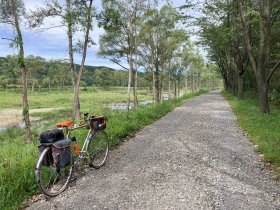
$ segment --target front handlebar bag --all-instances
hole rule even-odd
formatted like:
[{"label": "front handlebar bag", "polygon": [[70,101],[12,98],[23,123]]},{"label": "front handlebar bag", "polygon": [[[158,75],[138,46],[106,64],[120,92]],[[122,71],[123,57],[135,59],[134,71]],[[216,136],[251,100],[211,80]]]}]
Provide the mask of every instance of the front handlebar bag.
[{"label": "front handlebar bag", "polygon": [[106,128],[106,124],[107,118],[106,116],[95,116],[93,117],[92,117],[91,121],[91,125],[93,129],[98,130],[104,130]]}]

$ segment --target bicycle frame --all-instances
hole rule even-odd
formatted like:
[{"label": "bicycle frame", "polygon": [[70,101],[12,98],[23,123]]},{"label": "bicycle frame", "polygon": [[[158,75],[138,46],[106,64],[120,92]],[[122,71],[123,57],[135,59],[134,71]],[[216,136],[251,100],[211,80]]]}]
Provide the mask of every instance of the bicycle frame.
[{"label": "bicycle frame", "polygon": [[[92,140],[94,137],[94,129],[90,128],[87,135],[83,145],[78,156],[78,159],[82,159],[84,158],[84,154],[88,153],[87,152],[87,150],[91,139]],[[70,135],[73,130],[80,129],[85,127],[88,125],[82,125],[77,127],[71,128],[67,128],[66,126],[66,133],[67,133],[66,135],[68,139]]]}]

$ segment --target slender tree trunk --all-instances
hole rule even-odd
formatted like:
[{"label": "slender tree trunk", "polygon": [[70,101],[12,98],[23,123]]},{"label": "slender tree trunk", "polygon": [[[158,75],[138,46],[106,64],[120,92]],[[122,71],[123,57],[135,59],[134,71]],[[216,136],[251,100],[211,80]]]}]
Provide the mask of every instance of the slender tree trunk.
[{"label": "slender tree trunk", "polygon": [[137,111],[138,109],[138,100],[137,91],[138,79],[138,75],[137,68],[135,68],[134,71],[134,83],[133,87],[134,99],[134,110]]},{"label": "slender tree trunk", "polygon": [[[80,109],[79,90],[80,86],[80,82],[82,75],[84,67],[86,57],[87,53],[87,49],[89,40],[89,34],[91,25],[92,17],[91,15],[92,5],[93,0],[90,0],[89,5],[87,9],[88,11],[87,16],[86,29],[83,46],[82,59],[78,75],[75,83],[74,84],[74,97],[73,110],[72,119],[79,119],[81,116]],[[72,39],[71,40],[71,46],[72,44]],[[72,52],[72,57],[73,55],[73,50]],[[71,32],[71,36],[72,38],[72,33]],[[74,63],[71,64],[74,65]]]},{"label": "slender tree trunk", "polygon": [[[134,72],[134,83],[133,87],[134,97],[134,110],[137,111],[138,109],[138,96],[137,92],[138,80],[138,63],[137,65],[138,60],[137,55],[135,55],[136,59]],[[135,47],[136,45],[136,40],[135,42]],[[135,52],[137,51],[136,49]]]},{"label": "slender tree trunk", "polygon": [[[242,22],[244,35],[244,39],[246,44],[246,48],[250,62],[255,73],[256,77],[259,94],[259,107],[261,113],[269,113],[268,90],[268,85],[267,74],[269,65],[270,49],[270,38],[271,34],[269,32],[266,39],[265,33],[264,12],[265,10],[264,5],[264,1],[260,0],[258,2],[259,6],[260,18],[260,22],[259,37],[260,35],[259,45],[258,60],[254,57],[252,48],[251,39],[249,31],[249,27],[248,23],[245,18],[243,1],[239,0],[240,17]],[[271,27],[269,24],[267,27]],[[270,16],[272,14],[269,14],[269,18]],[[266,41],[268,42],[266,45]]]},{"label": "slender tree trunk", "polygon": [[258,87],[259,91],[259,98],[260,112],[263,113],[269,113],[269,105],[268,107],[269,102],[268,97],[268,88],[266,83],[264,82],[261,83],[263,84],[258,84],[259,88]]},{"label": "slender tree trunk", "polygon": [[161,86],[160,99],[161,103],[163,100],[163,96],[164,88],[162,83],[161,81]]},{"label": "slender tree trunk", "polygon": [[156,96],[156,102],[159,103],[160,101],[160,87],[159,74],[159,70],[158,66],[156,66],[155,77],[155,82]]},{"label": "slender tree trunk", "polygon": [[238,99],[243,100],[244,98],[244,92],[243,88],[244,90],[243,74],[244,73],[238,73]]},{"label": "slender tree trunk", "polygon": [[134,84],[133,88],[134,96],[134,110],[137,111],[138,109],[138,96],[137,92],[138,80],[138,64],[137,47],[137,31],[136,26],[134,32],[135,37],[134,42],[134,47],[135,61],[134,78]]},{"label": "slender tree trunk", "polygon": [[168,77],[169,75],[168,80],[168,97],[170,100],[171,94],[171,76],[169,72],[169,74]]},{"label": "slender tree trunk", "polygon": [[160,88],[159,91],[160,89],[159,95],[159,99],[160,103],[162,100],[163,88],[164,90],[163,83],[163,78],[161,74],[160,77],[159,76],[160,80],[159,84],[160,82],[159,87]]},{"label": "slender tree trunk", "polygon": [[185,83],[185,94],[187,94],[188,88],[188,83],[187,78],[186,76]]},{"label": "slender tree trunk", "polygon": [[[73,108],[72,119],[75,120],[76,118],[76,114],[75,112],[77,104],[77,96],[79,96],[75,93],[76,91],[76,83],[75,68],[74,64],[73,47],[73,28],[72,30],[73,23],[71,18],[68,18],[67,23],[67,32],[68,40],[69,56],[70,72],[72,85],[74,98],[73,104]],[[69,17],[71,17],[71,0],[66,0],[67,12]]]},{"label": "slender tree trunk", "polygon": [[174,82],[174,97],[177,98],[177,84],[175,79]]},{"label": "slender tree trunk", "polygon": [[178,99],[180,96],[180,79],[178,79]]},{"label": "slender tree trunk", "polygon": [[191,79],[190,77],[191,81],[191,91],[193,94],[194,90],[194,77],[192,72],[191,75]]},{"label": "slender tree trunk", "polygon": [[23,41],[21,31],[19,24],[17,11],[16,0],[12,0],[12,10],[14,18],[14,22],[17,35],[18,46],[19,46],[18,62],[20,69],[21,73],[22,93],[23,116],[23,118],[25,125],[25,140],[28,142],[32,141],[31,140],[31,125],[29,115],[28,96],[27,89],[28,91],[27,82],[27,69],[25,63],[24,52]]},{"label": "slender tree trunk", "polygon": [[235,96],[238,94],[238,75],[237,77],[235,73],[234,72],[236,71],[233,70],[233,86],[232,91]]},{"label": "slender tree trunk", "polygon": [[152,83],[153,87],[153,101],[155,104],[156,100],[156,89],[155,85],[156,87],[155,77],[155,73],[156,72],[152,71],[153,79],[153,85]]},{"label": "slender tree trunk", "polygon": [[131,57],[129,57],[129,62],[128,77],[128,82],[127,89],[128,87],[127,92],[127,110],[131,109],[130,108],[130,92],[131,88],[132,72],[133,70]]},{"label": "slender tree trunk", "polygon": [[[74,64],[73,47],[73,33],[72,28],[73,24],[71,18],[69,18],[67,24],[67,33],[68,39],[69,57],[70,71],[71,77],[71,81],[74,89],[75,84],[75,68]],[[71,0],[66,0],[67,10],[68,16],[71,16]],[[74,92],[74,90],[73,88],[73,92]]]}]

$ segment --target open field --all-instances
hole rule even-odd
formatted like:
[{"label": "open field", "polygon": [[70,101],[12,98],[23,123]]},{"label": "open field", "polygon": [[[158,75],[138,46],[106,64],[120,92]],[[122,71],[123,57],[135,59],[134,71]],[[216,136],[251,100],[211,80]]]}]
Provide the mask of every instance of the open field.
[{"label": "open field", "polygon": [[[96,108],[96,106],[106,106],[112,103],[126,102],[127,94],[127,87],[116,87],[114,88],[89,88],[87,89],[81,88],[80,93],[80,101],[82,109],[89,109]],[[59,91],[55,90],[50,92],[49,91],[37,92],[33,92],[29,91],[28,96],[30,109],[45,108],[56,108],[61,107],[68,108],[72,108],[73,99],[72,88],[67,88],[69,89]],[[21,93],[17,90],[11,90],[7,91],[0,91],[1,100],[0,103],[0,109],[21,108]],[[150,100],[152,96],[149,96],[150,92],[145,89],[139,89],[138,94],[139,100]],[[132,92],[130,97],[134,98],[133,97]]]},{"label": "open field", "polygon": [[[55,121],[60,119],[58,118],[71,118],[71,112],[73,100],[73,95],[71,89],[61,91],[43,92],[29,92],[29,104],[31,117],[31,121],[46,120]],[[97,89],[98,88],[93,89],[81,90],[80,94],[81,112],[87,112],[97,114],[107,114],[110,110],[109,105],[117,103],[125,103],[127,96],[125,87],[121,88],[122,87],[117,88]],[[14,125],[18,125],[22,119],[21,112],[22,114],[21,105],[21,94],[17,91],[0,91],[1,98],[0,105],[0,128]],[[147,90],[139,90],[139,101],[151,100],[151,96]],[[133,96],[130,97],[133,99]]]}]

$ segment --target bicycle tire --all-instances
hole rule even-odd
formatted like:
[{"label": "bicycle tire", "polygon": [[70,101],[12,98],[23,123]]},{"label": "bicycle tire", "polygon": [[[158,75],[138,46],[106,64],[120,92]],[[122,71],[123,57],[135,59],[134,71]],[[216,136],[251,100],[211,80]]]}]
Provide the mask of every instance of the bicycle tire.
[{"label": "bicycle tire", "polygon": [[[46,147],[46,148],[43,152],[39,158],[38,162],[35,169],[35,174],[36,182],[38,186],[42,193],[50,197],[55,197],[66,189],[70,181],[73,171],[73,156],[71,151],[71,164],[68,166],[61,169],[58,169],[52,164],[48,166],[43,162],[50,156],[47,155],[51,147]],[[50,161],[52,160],[47,160],[48,161],[52,162]]]},{"label": "bicycle tire", "polygon": [[87,148],[88,156],[89,154],[88,163],[90,167],[93,167],[98,169],[104,165],[108,155],[109,146],[109,142],[107,134],[106,135],[105,131],[95,131],[93,134],[93,138],[91,139],[89,139],[89,144]]}]

